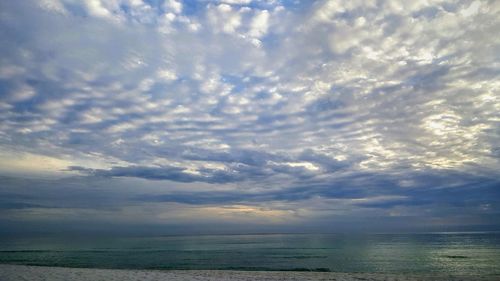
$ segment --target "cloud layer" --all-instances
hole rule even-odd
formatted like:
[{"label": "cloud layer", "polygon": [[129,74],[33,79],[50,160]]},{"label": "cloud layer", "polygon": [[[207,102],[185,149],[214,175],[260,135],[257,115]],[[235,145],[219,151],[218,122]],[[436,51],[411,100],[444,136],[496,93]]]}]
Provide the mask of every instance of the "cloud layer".
[{"label": "cloud layer", "polygon": [[500,26],[500,5],[495,1],[307,1],[263,0],[227,1],[133,0],[43,0],[0,3],[0,172],[4,175],[0,185],[2,222],[21,221],[31,223],[49,220],[77,220],[93,218],[97,221],[149,222],[153,224],[215,222],[316,226],[330,224],[328,231],[375,218],[388,227],[405,228],[405,220],[414,220],[416,228],[499,226],[492,218],[499,215],[500,125],[500,41],[494,35]]}]

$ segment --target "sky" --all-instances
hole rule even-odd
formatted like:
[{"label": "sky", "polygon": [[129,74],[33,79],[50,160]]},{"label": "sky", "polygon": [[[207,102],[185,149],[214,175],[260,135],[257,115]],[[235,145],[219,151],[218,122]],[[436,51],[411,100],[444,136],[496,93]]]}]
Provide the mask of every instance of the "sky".
[{"label": "sky", "polygon": [[455,231],[459,230],[500,230],[500,35],[500,1],[468,1],[440,0],[397,1],[393,0],[342,0],[320,1],[264,0],[27,0],[0,2],[0,234],[61,232],[143,234],[199,233]]}]

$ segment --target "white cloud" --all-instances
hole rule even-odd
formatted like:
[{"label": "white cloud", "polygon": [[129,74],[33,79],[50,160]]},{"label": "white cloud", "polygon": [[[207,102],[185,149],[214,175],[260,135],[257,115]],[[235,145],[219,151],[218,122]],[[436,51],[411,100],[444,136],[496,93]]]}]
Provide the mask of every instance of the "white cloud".
[{"label": "white cloud", "polygon": [[24,101],[33,98],[36,94],[36,92],[34,88],[28,85],[21,85],[23,86],[16,87],[12,92],[10,98],[11,101],[17,102]]},{"label": "white cloud", "polygon": [[251,0],[220,0],[221,3],[231,4],[244,5],[250,4],[253,1]]},{"label": "white cloud", "polygon": [[250,29],[248,34],[253,37],[259,38],[265,35],[266,34],[269,27],[269,19],[270,15],[268,11],[266,10],[263,10],[256,12],[255,16],[254,16],[250,25]]},{"label": "white cloud", "polygon": [[88,11],[91,15],[101,17],[108,18],[112,16],[112,13],[105,7],[101,1],[102,0],[86,0],[85,2],[86,8],[87,6]]},{"label": "white cloud", "polygon": [[170,11],[176,14],[180,14],[182,12],[183,6],[181,1],[175,0],[166,0],[163,5],[164,9],[168,12],[170,12]]},{"label": "white cloud", "polygon": [[226,4],[220,4],[216,6],[209,5],[207,13],[207,16],[215,31],[220,32],[229,33],[227,34],[232,34],[236,33],[237,29],[241,24],[241,10],[239,11]]},{"label": "white cloud", "polygon": [[165,80],[166,81],[172,81],[177,79],[178,78],[175,72],[171,70],[167,69],[162,69],[157,72],[157,76],[161,79]]},{"label": "white cloud", "polygon": [[63,4],[60,0],[42,0],[40,3],[40,4],[42,8],[62,14],[67,14],[67,12]]}]

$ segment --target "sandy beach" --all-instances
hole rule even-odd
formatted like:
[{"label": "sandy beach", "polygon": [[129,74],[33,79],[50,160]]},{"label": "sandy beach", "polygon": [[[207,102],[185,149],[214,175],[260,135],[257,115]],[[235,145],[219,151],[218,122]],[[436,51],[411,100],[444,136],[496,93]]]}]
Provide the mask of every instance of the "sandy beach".
[{"label": "sandy beach", "polygon": [[200,280],[220,280],[253,281],[262,280],[266,281],[283,280],[295,280],[299,281],[318,280],[357,281],[361,280],[370,281],[383,280],[387,281],[396,280],[405,280],[409,281],[424,280],[495,280],[484,278],[460,278],[448,276],[449,277],[415,276],[388,274],[360,273],[306,272],[278,271],[245,271],[199,270],[129,270],[107,269],[75,268],[49,267],[17,265],[8,265],[0,264],[0,281],[16,281],[21,280],[40,281],[44,280],[57,281],[82,281],[87,280],[98,281],[102,280],[131,281],[166,280],[177,281]]}]

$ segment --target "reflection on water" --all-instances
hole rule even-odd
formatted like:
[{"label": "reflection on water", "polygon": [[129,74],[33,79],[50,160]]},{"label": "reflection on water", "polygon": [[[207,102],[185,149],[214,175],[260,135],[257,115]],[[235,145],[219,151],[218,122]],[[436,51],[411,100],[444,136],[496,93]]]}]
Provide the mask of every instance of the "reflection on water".
[{"label": "reflection on water", "polygon": [[500,233],[440,233],[438,234],[413,234],[341,235],[324,234],[312,235],[242,235],[124,238],[50,239],[46,238],[32,239],[2,239],[0,243],[0,262],[26,264],[80,267],[167,269],[235,269],[258,270],[310,270],[348,272],[424,273],[464,276],[500,276]]}]

